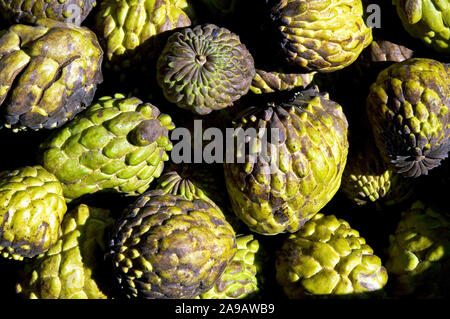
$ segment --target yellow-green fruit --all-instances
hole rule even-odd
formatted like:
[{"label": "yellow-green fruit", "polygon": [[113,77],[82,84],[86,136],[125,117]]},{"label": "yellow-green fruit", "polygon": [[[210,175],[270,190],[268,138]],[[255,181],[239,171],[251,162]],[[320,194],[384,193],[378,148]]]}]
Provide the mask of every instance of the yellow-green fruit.
[{"label": "yellow-green fruit", "polygon": [[[227,195],[222,166],[211,167],[211,165],[193,164],[178,165],[170,165],[166,173],[158,179],[158,186],[155,188],[164,190],[168,193],[182,196],[189,200],[200,199],[208,202],[223,212],[228,222],[232,225],[233,229],[237,232],[245,225],[239,220],[233,212]],[[177,169],[173,171],[170,169]]]},{"label": "yellow-green fruit", "polygon": [[45,252],[57,241],[60,235],[60,224],[67,209],[63,194],[62,186],[55,176],[40,166],[25,167],[12,171],[5,171],[0,174],[0,252],[3,257],[21,260],[25,257],[30,258]]},{"label": "yellow-green fruit", "polygon": [[369,95],[367,99],[367,114],[377,146],[384,161],[391,169],[408,177],[416,177],[428,174],[428,171],[440,165],[441,160],[447,157],[450,149],[450,71],[447,66],[435,60],[419,58],[414,58],[391,66],[380,73],[375,83],[371,86]]},{"label": "yellow-green fruit", "polygon": [[402,218],[394,234],[390,236],[390,245],[388,251],[388,259],[386,266],[391,276],[395,278],[395,293],[400,295],[417,294],[428,297],[448,295],[450,287],[450,219],[447,211],[439,211],[417,200],[408,210],[402,213]]},{"label": "yellow-green fruit", "polygon": [[117,93],[114,97],[102,97],[86,111],[57,131],[40,145],[40,161],[44,167],[55,175],[63,185],[64,195],[68,201],[86,194],[90,194],[100,191],[115,191],[131,195],[137,195],[144,192],[155,177],[159,177],[163,170],[165,161],[169,159],[167,152],[172,149],[172,144],[169,139],[169,131],[173,129],[174,125],[169,115],[161,113],[157,107],[133,97],[127,98]]},{"label": "yellow-green fruit", "polygon": [[372,34],[371,29],[367,27],[363,18],[363,8],[361,0],[276,0],[271,11],[271,18],[280,35],[279,39],[281,50],[287,60],[292,63],[313,71],[330,72],[344,68],[354,62],[365,47],[369,45],[372,40]]},{"label": "yellow-green fruit", "polygon": [[96,0],[0,0],[0,13],[4,18],[12,23],[35,23],[40,18],[48,18],[59,21],[80,25],[96,4]]},{"label": "yellow-green fruit", "polygon": [[239,36],[226,29],[210,24],[206,24],[190,28],[185,28],[171,35],[158,59],[157,66],[157,80],[167,100],[181,108],[187,109],[197,114],[204,115],[216,110],[220,110],[229,107],[248,92],[255,73],[254,62],[253,58],[245,45],[241,43]]},{"label": "yellow-green fruit", "polygon": [[[102,209],[94,208],[81,204],[71,211],[67,213],[61,225],[62,236],[45,254],[41,256],[26,268],[25,280],[17,285],[16,289],[23,297],[33,299],[103,299],[108,298],[103,289],[105,284],[110,285],[105,279],[103,274],[104,268],[102,264],[105,247],[105,229],[113,224],[113,219],[109,217],[109,211]],[[104,280],[99,282],[99,278]]]},{"label": "yellow-green fruit", "polygon": [[110,253],[112,257],[114,269],[120,286],[124,295],[130,298],[162,299],[171,298],[183,299],[192,298],[210,289],[221,275],[236,253],[236,240],[234,232],[222,213],[209,203],[200,199],[188,200],[182,196],[169,194],[164,190],[153,190],[144,194],[132,205],[125,211],[121,219],[117,221],[113,231],[110,246]]},{"label": "yellow-green fruit", "polygon": [[393,204],[401,202],[412,195],[413,186],[411,181],[387,168],[379,155],[376,147],[372,140],[366,140],[365,146],[360,149],[350,150],[348,161],[343,174],[341,190],[347,198],[353,201],[358,205],[364,205],[370,202],[381,201],[386,204]]},{"label": "yellow-green fruit", "polygon": [[285,232],[296,232],[303,224],[328,203],[340,187],[342,174],[346,163],[348,150],[347,129],[347,121],[340,105],[330,100],[327,94],[321,94],[315,90],[309,90],[296,95],[292,101],[282,103],[278,105],[270,104],[266,107],[250,108],[235,127],[235,140],[237,144],[237,151],[233,160],[225,163],[226,184],[234,212],[252,231],[267,235],[272,235]]},{"label": "yellow-green fruit", "polygon": [[200,299],[240,299],[245,298],[259,291],[257,275],[259,271],[260,265],[255,265],[255,256],[259,249],[259,242],[251,235],[236,236],[237,248],[237,252],[235,256],[225,269],[223,273],[211,289],[199,296]]},{"label": "yellow-green fruit", "polygon": [[194,2],[196,1],[188,0],[170,0],[171,3],[177,7],[181,9],[185,12],[192,22],[194,25],[197,19],[195,10],[194,5],[195,7]]},{"label": "yellow-green fruit", "polygon": [[276,280],[282,287],[286,295],[291,299],[298,299],[313,295],[345,295],[363,293],[382,289],[387,282],[388,277],[386,269],[382,266],[380,258],[374,255],[371,247],[367,245],[364,238],[360,237],[358,231],[352,229],[346,221],[337,218],[333,215],[326,216],[322,214],[317,214],[304,225],[302,229],[285,240],[281,249],[277,252],[276,265]]},{"label": "yellow-green fruit", "polygon": [[155,57],[158,52],[157,36],[167,31],[188,26],[192,23],[184,10],[188,7],[184,1],[166,0],[105,0],[101,2],[99,11],[96,16],[96,30],[102,44],[107,60],[107,66],[120,70],[128,68],[136,63],[136,58],[139,57],[147,60],[151,57]]},{"label": "yellow-green fruit", "polygon": [[396,5],[397,12],[405,28],[411,36],[420,39],[429,46],[433,47],[436,50],[442,52],[450,53],[450,1],[446,0],[393,0],[393,4]]},{"label": "yellow-green fruit", "polygon": [[307,73],[294,73],[272,72],[265,71],[260,69],[256,69],[256,74],[252,81],[250,89],[253,93],[258,94],[271,93],[281,91],[290,90],[301,87],[305,88],[312,82],[314,78],[315,72]]},{"label": "yellow-green fruit", "polygon": [[192,181],[188,178],[184,178],[175,171],[171,171],[164,174],[158,181],[158,186],[155,188],[164,190],[165,192],[169,194],[182,196],[188,200],[193,200],[198,199],[203,200],[210,203],[212,206],[216,206],[219,211],[221,209],[217,206],[212,199],[210,199],[206,193]]},{"label": "yellow-green fruit", "polygon": [[6,30],[0,32],[0,106],[2,110],[1,120],[7,128],[11,128],[15,131],[28,129],[35,130],[56,128],[70,120],[78,113],[85,109],[92,101],[98,84],[103,81],[101,69],[103,58],[103,52],[94,33],[86,28],[48,19],[38,19],[35,26],[18,24],[11,26]]}]

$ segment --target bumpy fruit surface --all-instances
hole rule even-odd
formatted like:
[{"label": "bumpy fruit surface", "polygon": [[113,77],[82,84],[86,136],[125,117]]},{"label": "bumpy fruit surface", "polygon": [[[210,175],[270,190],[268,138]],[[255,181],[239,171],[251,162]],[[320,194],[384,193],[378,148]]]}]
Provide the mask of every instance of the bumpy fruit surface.
[{"label": "bumpy fruit surface", "polygon": [[101,64],[103,57],[103,53],[94,33],[85,28],[46,19],[39,19],[36,26],[15,25],[0,34],[0,96],[0,105],[3,115],[2,120],[6,126],[17,130],[29,128],[35,130],[43,128],[49,129],[57,127],[69,120],[91,103],[98,84],[102,82]]},{"label": "bumpy fruit surface", "polygon": [[315,70],[323,72],[329,72],[341,69],[349,65],[355,61],[363,49],[369,45],[372,40],[372,30],[366,26],[363,17],[363,7],[360,0],[326,0],[322,1],[312,0],[277,0],[273,6],[271,13],[272,20],[280,35],[280,42],[281,50],[288,61],[310,70]]},{"label": "bumpy fruit surface", "polygon": [[429,170],[440,165],[441,160],[447,157],[450,146],[450,71],[446,66],[435,60],[415,58],[391,66],[380,73],[375,83],[371,86],[369,95],[367,99],[367,114],[370,122],[377,146],[384,160],[395,171],[409,177],[417,177],[423,175],[427,175]]},{"label": "bumpy fruit surface", "polygon": [[416,293],[420,295],[431,297],[436,296],[448,295],[450,284],[450,278],[449,274],[450,266],[450,219],[448,214],[448,210],[441,212],[418,201],[402,214],[402,219],[398,225],[394,235],[390,235],[390,245],[388,251],[389,256],[386,266],[389,272],[396,280],[395,289],[395,293],[402,295]]},{"label": "bumpy fruit surface", "polygon": [[225,219],[222,213],[206,201],[196,199],[191,201],[181,196],[168,194],[163,190],[156,190],[145,193],[132,205],[126,211],[115,227],[110,245],[115,271],[123,292],[127,297],[150,298],[192,298],[210,289],[223,272],[236,253],[236,241],[234,231]]},{"label": "bumpy fruit surface", "polygon": [[379,290],[383,288],[387,282],[388,277],[386,269],[382,266],[380,258],[374,255],[371,247],[367,245],[364,238],[360,237],[358,231],[352,229],[346,221],[337,218],[333,215],[326,216],[317,213],[311,220],[307,222],[301,230],[286,239],[281,249],[277,254],[276,265],[276,280],[282,287],[287,296],[292,299],[302,298],[311,295],[344,295],[361,293]]},{"label": "bumpy fruit surface", "polygon": [[178,28],[189,26],[191,22],[189,18],[180,6],[186,5],[185,1],[163,0],[106,0],[101,2],[99,11],[96,16],[96,29],[105,52],[108,63],[106,65],[119,70],[127,68],[136,63],[136,59],[139,55],[147,59],[155,55],[156,37],[164,32]]},{"label": "bumpy fruit surface", "polygon": [[168,193],[174,195],[178,195],[184,197],[188,200],[200,199],[208,202],[215,207],[215,204],[207,195],[204,191],[188,178],[184,178],[175,171],[170,172],[166,173],[158,180],[158,184],[157,189],[163,189]]},{"label": "bumpy fruit surface", "polygon": [[378,40],[372,42],[368,49],[369,55],[368,60],[375,62],[402,62],[413,57],[414,52],[410,49],[406,47],[389,41],[383,40]]},{"label": "bumpy fruit surface", "polygon": [[[284,232],[295,232],[327,203],[339,189],[348,151],[347,130],[347,121],[340,105],[328,99],[327,94],[320,94],[313,89],[297,95],[293,101],[261,108],[251,108],[236,126],[236,132],[252,128],[259,132],[267,130],[268,139],[259,133],[258,137],[248,139],[244,145],[238,145],[238,149],[243,146],[254,151],[256,158],[252,159],[250,154],[237,153],[234,163],[225,163],[226,183],[234,211],[253,231],[263,234],[276,234]],[[264,154],[270,154],[272,162],[266,160]],[[278,129],[278,139],[276,131],[272,129]],[[239,144],[239,134],[236,139]],[[266,139],[268,144],[263,143]]]},{"label": "bumpy fruit surface", "polygon": [[425,43],[438,51],[450,53],[450,2],[447,0],[393,0],[393,4],[397,6],[397,12],[405,28],[411,36],[420,39]]},{"label": "bumpy fruit surface", "polygon": [[281,91],[290,90],[301,87],[305,88],[312,82],[314,78],[315,72],[307,73],[294,73],[272,72],[256,69],[256,75],[253,80],[250,89],[253,93],[257,94],[270,93]]},{"label": "bumpy fruit surface", "polygon": [[63,185],[64,195],[68,200],[74,199],[86,194],[90,194],[102,190],[112,190],[133,195],[144,192],[155,177],[159,177],[168,158],[167,151],[172,150],[172,144],[168,137],[169,131],[175,128],[169,115],[160,113],[157,107],[135,98],[127,98],[117,93],[114,98],[110,97],[101,98],[85,112],[49,137],[40,147],[40,161],[44,167],[57,176]]},{"label": "bumpy fruit surface", "polygon": [[176,195],[181,195],[189,200],[198,199],[205,200],[222,211],[226,219],[232,226],[235,232],[239,232],[244,225],[234,213],[231,206],[226,189],[222,165],[209,165],[195,164],[173,165],[170,164],[165,174],[158,179],[158,184],[157,189],[162,189],[171,194]]},{"label": "bumpy fruit surface", "polygon": [[94,208],[81,204],[65,215],[61,226],[62,236],[45,254],[37,259],[27,267],[24,281],[17,285],[17,292],[26,298],[35,299],[103,299],[107,297],[98,283],[97,277],[101,277],[101,263],[105,249],[105,229],[113,224],[113,219],[109,217],[109,211],[102,209]]},{"label": "bumpy fruit surface", "polygon": [[259,266],[255,264],[255,256],[259,249],[259,242],[251,235],[242,235],[236,237],[237,247],[237,252],[235,256],[225,269],[223,273],[211,289],[199,296],[200,299],[240,299],[245,298],[259,291],[257,275],[259,271]]},{"label": "bumpy fruit surface", "polygon": [[207,114],[214,110],[220,110],[232,105],[237,100],[248,92],[255,73],[253,57],[242,43],[237,35],[224,28],[220,28],[211,24],[197,26],[193,29],[187,28],[175,33],[171,36],[158,60],[157,69],[157,80],[162,89],[167,100],[182,108],[190,110],[201,115]]},{"label": "bumpy fruit surface", "polygon": [[358,205],[364,205],[369,202],[382,201],[387,204],[391,204],[398,203],[409,197],[413,188],[412,183],[400,175],[387,168],[379,155],[375,145],[371,141],[362,148],[350,151],[349,158],[342,177],[342,190],[346,197],[353,201]]},{"label": "bumpy fruit surface", "polygon": [[197,19],[195,10],[194,6],[195,6],[194,1],[188,0],[170,0],[171,3],[177,7],[181,9],[186,13],[193,23],[195,23]]},{"label": "bumpy fruit surface", "polygon": [[0,252],[3,257],[21,260],[25,257],[31,258],[48,250],[50,246],[56,242],[60,235],[60,224],[67,209],[63,194],[62,186],[54,175],[50,173],[40,166],[33,166],[0,173]]},{"label": "bumpy fruit surface", "polygon": [[96,4],[96,0],[0,0],[0,15],[12,23],[35,23],[40,18],[48,18],[59,21],[80,25]]}]

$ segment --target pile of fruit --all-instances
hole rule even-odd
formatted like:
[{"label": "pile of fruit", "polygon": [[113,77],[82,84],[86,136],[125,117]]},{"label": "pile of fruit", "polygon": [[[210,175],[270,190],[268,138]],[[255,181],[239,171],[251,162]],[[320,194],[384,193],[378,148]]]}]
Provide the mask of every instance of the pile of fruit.
[{"label": "pile of fruit", "polygon": [[[450,293],[450,211],[448,207],[450,132],[450,0],[255,0],[0,0],[0,137],[3,142],[0,172],[0,295],[4,298],[98,299],[137,298],[237,299],[244,298],[443,298]],[[231,128],[233,145],[210,142],[218,135],[226,136]],[[255,137],[240,139],[238,132],[256,132]],[[269,155],[277,161],[253,155],[252,151]],[[209,151],[215,159],[196,157]]]}]

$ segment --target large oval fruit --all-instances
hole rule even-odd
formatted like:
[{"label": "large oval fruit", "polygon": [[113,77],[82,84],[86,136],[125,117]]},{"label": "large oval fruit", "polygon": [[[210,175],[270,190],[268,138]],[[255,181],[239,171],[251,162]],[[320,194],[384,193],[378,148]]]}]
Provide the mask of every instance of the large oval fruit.
[{"label": "large oval fruit", "polygon": [[279,44],[282,54],[288,62],[301,66],[309,70],[324,72],[331,72],[344,68],[355,61],[363,49],[369,45],[372,40],[372,34],[371,29],[367,27],[363,18],[363,8],[361,0],[276,0],[271,10],[271,17],[279,35]]},{"label": "large oval fruit", "polygon": [[[348,153],[347,128],[347,121],[340,105],[328,99],[328,96],[313,90],[296,95],[295,100],[277,105],[271,104],[265,107],[253,108],[249,110],[235,127],[235,139],[238,143],[236,155],[232,162],[226,161],[225,169],[227,188],[234,211],[253,231],[264,234],[276,234],[284,232],[295,232],[309,219],[330,201],[339,188]],[[254,137],[240,139],[239,132],[250,131],[255,131]],[[265,154],[271,157],[273,162],[267,161]],[[254,150],[254,155],[250,154],[249,150]],[[239,149],[248,152],[243,154]]]},{"label": "large oval fruit", "polygon": [[236,253],[236,241],[234,231],[225,219],[222,212],[208,202],[200,199],[187,200],[184,196],[169,194],[164,190],[153,190],[144,194],[132,205],[125,212],[115,226],[110,244],[110,249],[116,275],[123,292],[128,297],[146,298],[150,299],[173,298],[192,298],[210,289],[223,272]]},{"label": "large oval fruit", "polygon": [[450,147],[450,71],[447,66],[435,60],[420,58],[414,58],[391,66],[380,73],[375,83],[371,86],[369,95],[367,99],[367,113],[377,146],[385,162],[395,171],[409,177],[416,177],[428,174],[428,171],[440,165],[441,160],[447,157]]}]

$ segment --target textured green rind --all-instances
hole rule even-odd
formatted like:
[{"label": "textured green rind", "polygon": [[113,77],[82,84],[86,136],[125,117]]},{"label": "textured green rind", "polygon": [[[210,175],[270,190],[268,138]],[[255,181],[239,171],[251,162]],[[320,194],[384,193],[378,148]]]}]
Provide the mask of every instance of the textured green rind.
[{"label": "textured green rind", "polygon": [[370,202],[380,201],[387,204],[398,204],[409,198],[413,195],[413,187],[412,183],[401,176],[386,168],[373,142],[370,139],[362,148],[354,151],[350,150],[348,161],[343,174],[341,190],[347,198],[353,201],[358,205],[365,205]]},{"label": "textured green rind", "polygon": [[[294,101],[276,106],[269,106],[262,108],[251,108],[235,127],[244,129],[278,128],[280,136],[278,140],[278,163],[271,168],[267,162],[258,156],[255,163],[250,162],[247,153],[244,163],[225,163],[226,184],[234,212],[254,232],[270,235],[286,232],[295,232],[309,219],[330,201],[339,188],[348,153],[347,121],[340,105],[330,100],[327,96],[311,90],[297,95]],[[250,147],[248,140],[246,148]]]},{"label": "textured green rind", "polygon": [[221,275],[236,253],[236,238],[232,228],[225,219],[221,212],[203,200],[194,200],[190,201],[180,196],[165,194],[165,190],[149,191],[143,195],[132,205],[127,209],[122,217],[116,224],[111,241],[110,249],[117,278],[124,294],[128,297],[146,298],[150,299],[173,298],[192,298],[210,289]]},{"label": "textured green rind", "polygon": [[259,248],[259,242],[253,238],[253,235],[236,236],[237,252],[235,256],[225,269],[223,273],[210,290],[197,297],[200,299],[241,299],[246,298],[259,291],[257,275],[260,265],[255,265],[255,256],[258,252]]},{"label": "textured green rind", "polygon": [[429,170],[440,165],[441,160],[447,157],[450,146],[450,76],[445,66],[436,60],[415,58],[391,66],[380,73],[375,83],[371,86],[369,95],[367,99],[367,114],[370,122],[377,146],[384,160],[394,171],[409,177],[417,177],[423,175],[427,175]]},{"label": "textured green rind", "polygon": [[34,23],[41,18],[48,18],[59,21],[80,25],[91,11],[96,4],[96,0],[0,0],[0,14],[5,19],[13,23]]},{"label": "textured green rind", "polygon": [[197,20],[197,15],[195,11],[195,1],[189,0],[170,0],[171,3],[175,6],[181,9],[185,12],[192,22],[194,24],[196,24]]},{"label": "textured green rind", "polygon": [[102,265],[103,256],[105,249],[105,229],[113,224],[113,219],[109,217],[109,211],[102,209],[94,208],[81,204],[65,215],[61,227],[62,236],[45,254],[41,256],[26,268],[25,279],[15,287],[17,291],[23,298],[36,299],[104,299],[108,297],[102,289],[105,284],[110,284],[104,282],[98,283],[97,278],[103,270]]},{"label": "textured green rind", "polygon": [[372,40],[372,30],[366,26],[363,17],[363,7],[360,0],[326,0],[322,1],[312,0],[277,0],[271,10],[271,18],[280,35],[280,45],[283,55],[289,62],[303,67],[309,70],[324,72],[332,72],[343,68],[354,62],[365,47],[369,45]]},{"label": "textured green rind", "polygon": [[186,1],[180,0],[105,0],[101,2],[99,11],[96,16],[95,20],[96,22],[95,29],[100,39],[107,60],[105,66],[119,70],[127,69],[136,63],[137,59],[145,59],[145,61],[159,53],[155,45],[157,36],[174,29],[190,26],[191,22],[185,11],[188,7]]},{"label": "textured green rind", "polygon": [[250,89],[253,93],[258,94],[270,93],[282,91],[295,89],[300,87],[305,88],[312,82],[314,78],[315,72],[307,73],[294,73],[272,72],[268,72],[260,69],[256,69],[256,74],[252,82]]},{"label": "textured green rind", "polygon": [[290,299],[299,299],[314,295],[344,295],[365,293],[382,289],[387,282],[388,276],[386,269],[382,266],[380,258],[374,255],[371,247],[366,244],[365,239],[345,221],[337,218],[333,215],[326,216],[318,213],[310,221],[306,222],[302,229],[285,240],[281,249],[276,254],[276,280]]},{"label": "textured green rind", "polygon": [[189,200],[198,199],[204,200],[218,207],[224,214],[226,219],[237,233],[241,232],[245,226],[237,216],[233,212],[228,196],[225,183],[222,164],[216,166],[200,164],[188,164],[178,165],[170,163],[165,171],[166,173],[158,179],[158,185],[155,189],[163,189],[171,194],[183,196]]},{"label": "textured green rind", "polygon": [[14,25],[4,32],[0,32],[0,94],[0,105],[3,111],[2,121],[6,127],[16,130],[27,129],[37,130],[43,128],[50,129],[60,126],[72,118],[90,104],[95,93],[97,84],[102,82],[101,64],[103,57],[103,53],[94,33],[87,29],[47,19],[39,19],[36,26]]},{"label": "textured green rind", "polygon": [[450,290],[450,278],[449,274],[450,264],[450,220],[448,210],[439,211],[417,200],[409,209],[402,213],[402,217],[394,234],[390,236],[390,244],[388,250],[388,259],[386,266],[391,276],[395,279],[394,292],[399,295],[415,294],[428,297],[448,295]]},{"label": "textured green rind", "polygon": [[127,98],[117,93],[114,97],[102,97],[85,112],[81,114],[42,143],[40,147],[40,162],[62,182],[64,191],[64,196],[69,200],[77,198],[85,194],[91,194],[101,190],[113,190],[131,195],[136,195],[145,191],[154,178],[159,177],[163,170],[164,162],[168,160],[167,151],[172,150],[172,144],[168,138],[169,132],[175,127],[169,115],[163,114],[154,106],[133,97]]},{"label": "textured green rind", "polygon": [[40,166],[25,167],[12,171],[5,171],[0,174],[0,252],[3,257],[21,260],[25,257],[31,258],[48,250],[51,245],[55,243],[60,235],[60,224],[67,209],[63,194],[62,186],[54,175],[50,173]]},{"label": "textured green rind", "polygon": [[220,28],[211,24],[197,26],[193,29],[186,28],[171,35],[157,63],[157,77],[158,83],[168,101],[180,107],[202,115],[207,114],[214,110],[219,110],[231,106],[237,100],[248,92],[253,78],[255,74],[254,61],[250,53],[240,41],[239,36],[224,28]]},{"label": "textured green rind", "polygon": [[[215,183],[219,182],[219,179],[215,179],[210,175],[203,171],[196,172],[197,176],[192,172],[191,178],[187,172],[188,177],[181,176],[177,171],[168,171],[161,176],[158,180],[158,184],[155,189],[159,189],[163,190],[168,194],[180,196],[188,200],[202,200],[208,203],[219,211],[223,213],[222,209],[227,209],[224,204],[227,201],[221,200],[216,202],[215,200],[218,194],[211,194],[215,191],[208,188],[210,184],[212,189]],[[235,231],[236,229],[235,224],[238,222],[234,214],[230,216],[230,214],[223,215],[232,226]],[[180,173],[184,175],[184,171]],[[193,166],[192,169],[196,169]]]},{"label": "textured green rind", "polygon": [[155,189],[162,189],[168,194],[176,195],[184,197],[187,200],[195,200],[197,199],[205,201],[216,207],[219,211],[220,210],[217,206],[212,199],[209,198],[205,192],[192,181],[188,178],[184,178],[175,171],[165,173],[158,181],[158,184]]},{"label": "textured green rind", "polygon": [[423,42],[437,51],[442,52],[450,53],[450,2],[447,0],[393,0],[393,4],[396,5],[397,11],[404,27],[411,36],[422,40]]}]

